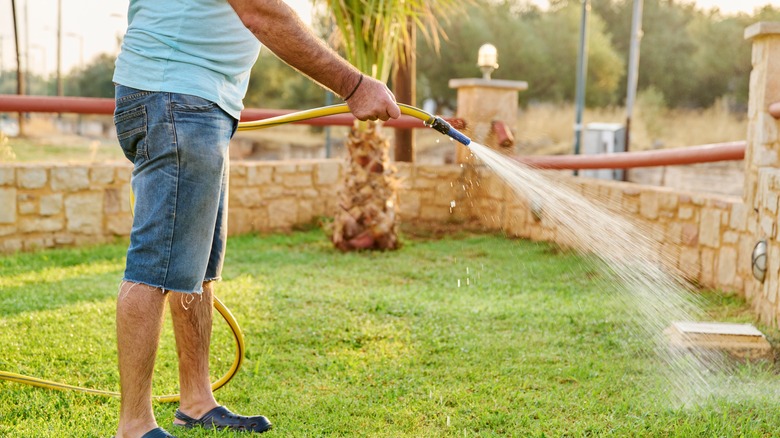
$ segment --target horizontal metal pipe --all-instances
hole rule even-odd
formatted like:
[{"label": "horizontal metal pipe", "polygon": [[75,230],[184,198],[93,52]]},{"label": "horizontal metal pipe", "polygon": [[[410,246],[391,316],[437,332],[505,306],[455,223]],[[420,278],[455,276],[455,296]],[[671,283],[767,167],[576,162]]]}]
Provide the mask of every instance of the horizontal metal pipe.
[{"label": "horizontal metal pipe", "polygon": [[535,168],[544,169],[621,169],[643,167],[678,165],[723,161],[740,160],[744,158],[746,146],[746,141],[733,142],[686,147],[673,149],[587,155],[530,156],[514,156],[515,160]]},{"label": "horizontal metal pipe", "polygon": [[[114,110],[114,99],[108,98],[66,97],[42,96],[26,96],[0,94],[0,112],[31,112],[92,114],[111,115]],[[322,126],[349,126],[353,125],[354,117],[350,114],[340,114],[294,123]],[[258,120],[292,113],[297,110],[266,109],[248,108],[241,113],[241,121]],[[422,121],[414,117],[402,116],[401,118],[388,120],[383,126],[395,128],[421,128],[426,127]],[[454,126],[464,127],[464,123],[458,119],[447,120]]]}]

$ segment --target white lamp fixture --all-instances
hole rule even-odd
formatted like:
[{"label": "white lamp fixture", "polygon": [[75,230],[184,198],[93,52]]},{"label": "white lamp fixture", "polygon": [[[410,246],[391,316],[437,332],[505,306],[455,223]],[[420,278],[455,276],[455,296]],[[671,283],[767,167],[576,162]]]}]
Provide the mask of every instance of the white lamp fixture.
[{"label": "white lamp fixture", "polygon": [[753,250],[751,259],[752,271],[755,278],[760,282],[764,282],[767,266],[767,243],[765,239],[757,242]]},{"label": "white lamp fixture", "polygon": [[484,44],[479,48],[478,55],[478,66],[481,70],[483,74],[483,79],[491,79],[491,75],[494,70],[498,68],[497,59],[497,48],[491,44]]}]

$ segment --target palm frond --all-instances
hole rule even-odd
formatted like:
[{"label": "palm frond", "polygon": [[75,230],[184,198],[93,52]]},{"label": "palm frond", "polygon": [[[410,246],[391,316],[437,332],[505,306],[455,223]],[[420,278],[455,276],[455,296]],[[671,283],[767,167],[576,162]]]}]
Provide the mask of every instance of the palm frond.
[{"label": "palm frond", "polygon": [[313,0],[325,4],[333,19],[334,25],[340,35],[337,40],[346,58],[364,73],[386,82],[397,64],[405,59],[404,49],[410,44],[412,26],[416,27],[424,38],[438,48],[443,31],[440,22],[453,12],[459,11],[470,2],[451,0]]}]

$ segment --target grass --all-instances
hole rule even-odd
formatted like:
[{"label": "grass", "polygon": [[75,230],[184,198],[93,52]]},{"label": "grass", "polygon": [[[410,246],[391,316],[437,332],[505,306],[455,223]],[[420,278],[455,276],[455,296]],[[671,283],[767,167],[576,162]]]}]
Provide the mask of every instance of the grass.
[{"label": "grass", "polygon": [[[276,425],[268,437],[353,436],[389,437],[594,436],[774,436],[780,424],[776,400],[719,400],[686,409],[667,404],[653,368],[658,365],[631,334],[626,314],[602,287],[589,261],[549,245],[507,239],[499,235],[460,235],[437,239],[406,239],[406,246],[397,252],[346,254],[336,253],[318,229],[284,235],[231,237],[224,276],[217,293],[241,323],[247,343],[246,361],[236,378],[216,394],[220,402],[241,413],[264,412]],[[117,390],[114,321],[115,294],[122,273],[125,242],[112,245],[0,257],[0,369],[96,388]],[[57,392],[0,381],[0,437],[111,436],[115,430],[118,400],[69,392]],[[155,377],[155,394],[176,392],[176,365],[171,327],[167,320]],[[707,312],[723,321],[753,322],[745,303],[736,297],[703,291]],[[228,329],[218,320],[212,350],[212,373],[218,377],[228,369],[234,354]],[[159,424],[169,426],[176,404],[154,404]],[[228,433],[184,431],[178,437],[234,436]],[[772,378],[772,369],[744,370]]]}]

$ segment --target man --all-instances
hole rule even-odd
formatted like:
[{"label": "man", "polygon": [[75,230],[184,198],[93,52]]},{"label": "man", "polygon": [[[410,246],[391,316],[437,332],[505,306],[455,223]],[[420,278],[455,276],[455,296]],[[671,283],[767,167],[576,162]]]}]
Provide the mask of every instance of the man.
[{"label": "man", "polygon": [[262,432],[272,427],[264,416],[246,417],[235,415],[216,402],[209,382],[208,357],[212,318],[213,282],[219,279],[225,246],[227,214],[228,143],[236,128],[251,68],[256,60],[261,43],[294,68],[345,98],[352,113],[360,120],[385,120],[401,116],[393,95],[382,82],[364,76],[320,41],[282,0],[188,0],[185,4],[154,0],[130,0],[128,27],[116,65],[114,81],[117,85],[115,121],[118,138],[126,156],[134,163],[132,185],[136,200],[133,225],[124,278],[119,291],[117,306],[118,356],[122,397],[117,437],[125,438],[173,436],[157,425],[151,406],[151,383],[165,300],[170,304],[177,346],[181,400],[173,425],[213,427]]}]

